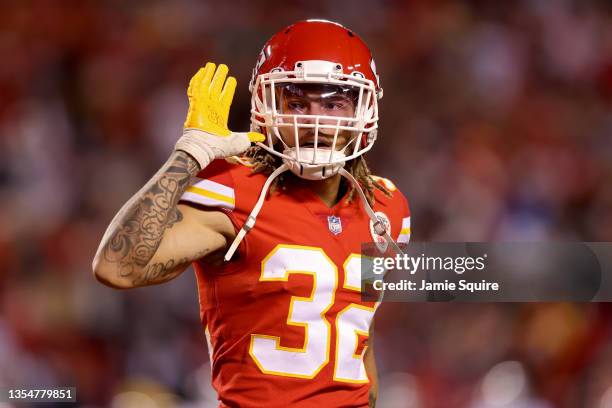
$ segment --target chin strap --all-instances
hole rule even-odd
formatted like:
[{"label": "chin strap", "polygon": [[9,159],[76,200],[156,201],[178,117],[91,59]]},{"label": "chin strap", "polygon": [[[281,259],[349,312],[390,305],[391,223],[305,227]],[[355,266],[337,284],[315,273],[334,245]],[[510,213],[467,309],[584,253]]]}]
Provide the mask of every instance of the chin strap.
[{"label": "chin strap", "polygon": [[288,165],[283,164],[270,174],[263,187],[257,202],[246,221],[238,233],[225,255],[224,259],[226,262],[230,260],[248,231],[252,229],[255,224],[256,218],[261,209],[270,186],[274,179],[287,170],[288,170]]},{"label": "chin strap", "polygon": [[395,250],[397,254],[403,254],[403,251],[399,247],[395,241],[391,238],[383,222],[382,222],[377,218],[366,197],[360,185],[350,172],[343,168],[340,168],[338,172],[343,176],[349,180],[358,193],[361,199],[367,214],[373,223],[374,230],[378,235],[383,236],[388,244]]}]

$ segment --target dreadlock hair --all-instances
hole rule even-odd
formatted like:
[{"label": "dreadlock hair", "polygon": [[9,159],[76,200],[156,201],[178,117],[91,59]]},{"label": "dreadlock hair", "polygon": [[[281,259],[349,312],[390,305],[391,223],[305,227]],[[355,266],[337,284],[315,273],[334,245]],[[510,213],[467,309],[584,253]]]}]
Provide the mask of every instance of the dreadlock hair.
[{"label": "dreadlock hair", "polygon": [[[355,159],[347,162],[347,169],[359,183],[365,194],[369,204],[373,207],[375,199],[374,192],[376,188],[389,197],[393,194],[380,183],[375,181],[363,156],[362,155]],[[270,153],[264,149],[258,146],[252,146],[245,152],[245,156],[251,159],[252,169],[253,173],[261,173],[269,175],[282,164],[282,159]],[[274,191],[277,188],[282,188],[285,181],[285,174],[281,174],[278,178],[273,181],[270,191]],[[349,191],[347,199],[350,203],[353,199],[355,194],[355,189],[349,182]]]}]

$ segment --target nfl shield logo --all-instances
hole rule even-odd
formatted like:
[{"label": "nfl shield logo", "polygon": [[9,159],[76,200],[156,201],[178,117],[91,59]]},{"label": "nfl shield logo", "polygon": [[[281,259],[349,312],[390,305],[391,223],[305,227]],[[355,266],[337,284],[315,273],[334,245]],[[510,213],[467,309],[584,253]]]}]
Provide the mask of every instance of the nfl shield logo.
[{"label": "nfl shield logo", "polygon": [[342,227],[340,218],[335,216],[328,216],[328,225],[330,232],[331,232],[335,235],[339,235],[342,231]]}]

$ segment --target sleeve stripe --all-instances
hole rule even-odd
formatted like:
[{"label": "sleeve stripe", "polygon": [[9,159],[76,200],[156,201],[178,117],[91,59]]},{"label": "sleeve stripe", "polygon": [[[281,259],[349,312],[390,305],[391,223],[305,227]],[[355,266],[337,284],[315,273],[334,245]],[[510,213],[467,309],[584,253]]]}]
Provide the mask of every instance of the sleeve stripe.
[{"label": "sleeve stripe", "polygon": [[402,221],[402,229],[407,228],[409,229],[411,225],[411,218],[409,217],[404,217]]},{"label": "sleeve stripe", "polygon": [[[208,168],[199,173],[191,182],[191,184],[181,196],[180,200],[186,202],[190,202],[204,206],[221,208],[231,210],[235,209],[236,203],[235,191],[233,187],[233,181],[231,176],[228,171],[219,173],[214,169],[207,173]],[[211,173],[211,177],[215,177],[215,182],[209,178],[206,178],[208,173]],[[211,165],[220,163],[218,160]]]},{"label": "sleeve stripe", "polygon": [[186,192],[181,196],[180,200],[194,203],[199,204],[206,206],[215,207],[225,208],[230,210],[234,210],[234,205],[229,203],[208,198],[199,194],[190,192]]},{"label": "sleeve stripe", "polygon": [[410,239],[410,234],[406,234],[408,235],[400,235],[397,240],[396,242],[401,243],[409,243]]},{"label": "sleeve stripe", "polygon": [[190,186],[192,187],[187,188],[186,192],[192,193],[214,200],[223,202],[229,204],[234,207],[235,203],[235,200],[233,196],[228,196],[212,191],[194,186]]},{"label": "sleeve stripe", "polygon": [[205,190],[222,195],[223,196],[234,198],[235,197],[234,193],[234,189],[218,182],[213,181],[208,179],[197,179],[197,181],[191,186],[201,189]]},{"label": "sleeve stripe", "polygon": [[410,239],[411,233],[411,224],[410,217],[407,217],[402,219],[402,227],[398,236],[397,241],[397,242],[402,243],[408,243]]},{"label": "sleeve stripe", "polygon": [[211,180],[198,178],[196,182],[185,191],[181,198],[181,200],[195,203],[207,206],[225,208],[231,210],[233,210],[235,206],[235,200],[234,189],[223,184]]}]

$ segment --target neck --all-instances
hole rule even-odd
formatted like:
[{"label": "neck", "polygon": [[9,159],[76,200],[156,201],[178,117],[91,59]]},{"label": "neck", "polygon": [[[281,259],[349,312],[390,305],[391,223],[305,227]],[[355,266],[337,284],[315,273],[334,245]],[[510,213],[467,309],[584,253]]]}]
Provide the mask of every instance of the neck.
[{"label": "neck", "polygon": [[305,185],[319,197],[328,207],[332,207],[338,202],[342,175],[336,173],[334,176],[321,180],[309,180],[299,179],[299,183],[306,183]]}]

